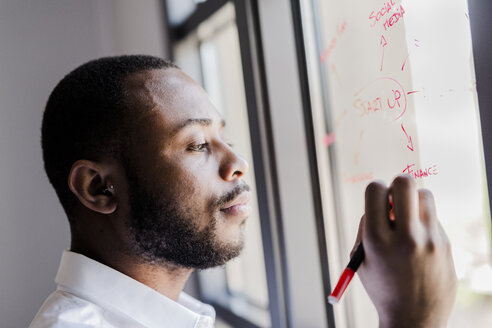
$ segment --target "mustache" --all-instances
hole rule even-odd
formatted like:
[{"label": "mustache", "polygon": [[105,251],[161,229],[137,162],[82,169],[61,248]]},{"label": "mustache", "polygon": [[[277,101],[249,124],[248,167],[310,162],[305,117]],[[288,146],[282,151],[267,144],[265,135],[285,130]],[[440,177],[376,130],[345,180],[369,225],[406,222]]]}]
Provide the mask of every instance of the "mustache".
[{"label": "mustache", "polygon": [[215,208],[220,208],[234,199],[239,195],[244,192],[246,191],[250,191],[250,187],[245,183],[244,183],[237,185],[229,192],[219,198],[215,203]]}]

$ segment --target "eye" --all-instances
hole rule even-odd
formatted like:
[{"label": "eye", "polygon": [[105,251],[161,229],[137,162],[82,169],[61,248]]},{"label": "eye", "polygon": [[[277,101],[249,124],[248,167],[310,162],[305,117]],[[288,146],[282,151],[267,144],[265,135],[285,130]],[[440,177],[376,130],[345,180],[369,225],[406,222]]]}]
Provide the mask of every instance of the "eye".
[{"label": "eye", "polygon": [[209,146],[209,143],[207,142],[198,144],[192,145],[191,144],[188,148],[188,150],[193,151],[199,152],[203,152],[207,150]]}]

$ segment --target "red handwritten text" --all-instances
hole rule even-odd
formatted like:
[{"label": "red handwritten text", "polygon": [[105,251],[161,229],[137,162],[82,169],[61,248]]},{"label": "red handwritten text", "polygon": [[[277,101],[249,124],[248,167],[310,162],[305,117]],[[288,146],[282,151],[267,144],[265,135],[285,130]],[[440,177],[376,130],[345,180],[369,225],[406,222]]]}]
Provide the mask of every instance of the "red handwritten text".
[{"label": "red handwritten text", "polygon": [[379,78],[370,83],[357,92],[353,97],[356,97],[353,103],[354,108],[360,111],[360,117],[362,117],[379,112],[388,112],[391,116],[396,117],[392,120],[396,120],[402,117],[406,110],[407,104],[406,93],[401,84],[393,78]]},{"label": "red handwritten text", "polygon": [[[392,0],[384,3],[383,7],[376,11],[372,11],[369,16],[370,24],[371,28],[376,26],[380,22],[384,23],[382,24],[385,30],[386,31],[395,24],[402,18],[405,13],[403,6],[396,7],[394,0]],[[386,19],[383,21],[386,16]]]},{"label": "red handwritten text", "polygon": [[383,26],[386,32],[388,28],[389,28],[396,24],[403,16],[405,13],[405,11],[402,5],[400,5],[400,6],[393,15],[386,19],[386,20],[383,25]]},{"label": "red handwritten text", "polygon": [[345,20],[341,25],[337,25],[337,36],[333,37],[330,42],[326,50],[322,51],[320,55],[320,59],[323,64],[328,58],[331,54],[335,48],[338,42],[338,39],[342,36],[346,29],[347,24]]},{"label": "red handwritten text", "polygon": [[385,3],[384,4],[382,8],[377,11],[372,11],[370,15],[369,16],[369,20],[372,20],[371,25],[371,27],[373,27],[387,14],[389,14],[395,4],[394,0],[392,0]]},{"label": "red handwritten text", "polygon": [[407,138],[407,148],[412,151],[414,151],[414,148],[411,136],[409,135],[408,135],[403,126],[403,124],[401,124],[401,127]]},{"label": "red handwritten text", "polygon": [[342,24],[338,25],[337,26],[337,35],[340,36],[344,33],[346,29],[347,23],[345,20]]},{"label": "red handwritten text", "polygon": [[372,172],[368,172],[368,173],[355,174],[353,175],[344,177],[343,182],[349,184],[347,183],[353,184],[365,181],[374,179],[374,177]]},{"label": "red handwritten text", "polygon": [[437,165],[433,165],[429,167],[422,169],[421,168],[417,169],[414,164],[409,164],[411,165],[407,165],[407,167],[401,172],[409,174],[415,178],[418,179],[429,177],[438,174]]},{"label": "red handwritten text", "polygon": [[321,53],[320,58],[321,62],[324,63],[331,54],[334,49],[336,45],[338,40],[337,37],[333,37],[329,44],[328,48]]},{"label": "red handwritten text", "polygon": [[366,100],[359,98],[357,98],[354,102],[353,106],[361,111],[360,116],[363,117],[363,116],[383,110],[382,99],[379,97],[376,98],[371,100]]},{"label": "red handwritten text", "polygon": [[397,106],[400,107],[401,107],[400,101],[401,95],[400,91],[392,89],[393,94],[394,98],[394,102],[392,106],[390,103],[390,99],[387,99],[388,106],[391,110],[392,109]]},{"label": "red handwritten text", "polygon": [[382,53],[381,65],[380,70],[381,72],[383,68],[384,54],[384,49],[385,47],[388,43],[385,38],[384,35],[381,36],[380,44],[383,48]]},{"label": "red handwritten text", "polygon": [[340,78],[337,72],[335,64],[332,64],[331,67],[331,69],[336,78],[339,85],[342,86],[342,83]]},{"label": "red handwritten text", "polygon": [[335,128],[338,128],[340,124],[343,119],[348,113],[348,109],[345,108],[343,112],[337,117],[339,118],[336,118],[335,123]]}]

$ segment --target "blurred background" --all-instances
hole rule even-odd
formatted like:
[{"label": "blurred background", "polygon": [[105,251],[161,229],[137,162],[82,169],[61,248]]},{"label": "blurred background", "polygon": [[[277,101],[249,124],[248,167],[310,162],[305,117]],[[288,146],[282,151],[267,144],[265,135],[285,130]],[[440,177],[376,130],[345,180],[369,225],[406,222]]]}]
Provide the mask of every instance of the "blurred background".
[{"label": "blurred background", "polygon": [[[448,327],[460,327],[470,323],[479,328],[492,327],[492,279],[490,199],[488,193],[492,169],[492,114],[480,109],[492,107],[492,89],[490,23],[484,13],[491,12],[491,3],[479,0],[439,1],[440,5],[430,6],[424,1],[402,2],[384,12],[387,16],[376,26],[368,18],[373,10],[380,10],[385,1],[343,2],[307,0],[0,0],[0,309],[1,327],[27,327],[46,297],[55,289],[54,279],[62,251],[70,246],[68,222],[44,171],[40,143],[40,127],[44,107],[52,89],[70,70],[97,57],[127,54],[147,54],[171,59],[203,86],[226,121],[233,146],[249,161],[251,170],[246,179],[258,197],[252,199],[253,213],[246,226],[246,246],[241,256],[222,267],[195,273],[184,290],[216,308],[219,327],[377,327],[377,315],[356,277],[340,305],[333,307],[325,301],[348,259],[363,207],[363,190],[370,179],[390,180],[413,162],[415,168],[437,167],[439,174],[417,179],[420,185],[434,190],[441,221],[451,240],[460,284],[456,304]],[[400,93],[405,91],[406,116],[393,122],[379,112],[363,122],[358,115],[364,100],[376,112],[372,100],[394,94],[395,84],[379,83],[366,87],[372,81],[398,79]],[[401,21],[390,28],[382,22],[394,14]],[[406,133],[414,137],[410,153]],[[438,17],[441,28],[434,28]]]}]

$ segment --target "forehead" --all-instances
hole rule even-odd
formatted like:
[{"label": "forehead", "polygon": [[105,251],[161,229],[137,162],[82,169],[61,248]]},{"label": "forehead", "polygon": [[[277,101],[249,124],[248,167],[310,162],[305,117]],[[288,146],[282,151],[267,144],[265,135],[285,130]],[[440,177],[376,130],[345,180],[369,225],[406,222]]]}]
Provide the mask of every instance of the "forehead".
[{"label": "forehead", "polygon": [[209,119],[213,121],[221,122],[221,119],[215,107],[211,102],[207,94],[199,84],[181,70],[176,68],[170,68],[166,69],[145,71],[133,74],[125,80],[125,84],[128,94],[128,100],[132,106],[137,106],[153,116],[157,115],[162,125],[163,123],[168,131],[172,131],[178,128],[191,119]]}]

